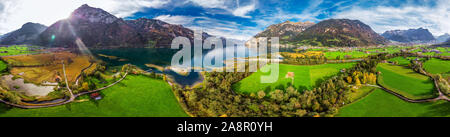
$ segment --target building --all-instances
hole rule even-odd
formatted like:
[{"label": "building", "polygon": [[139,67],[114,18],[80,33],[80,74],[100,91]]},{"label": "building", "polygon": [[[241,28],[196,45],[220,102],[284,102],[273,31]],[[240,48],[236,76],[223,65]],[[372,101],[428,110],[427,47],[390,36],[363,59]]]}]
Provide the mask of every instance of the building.
[{"label": "building", "polygon": [[97,92],[95,93],[90,94],[90,97],[95,100],[99,100],[102,99],[102,96]]}]

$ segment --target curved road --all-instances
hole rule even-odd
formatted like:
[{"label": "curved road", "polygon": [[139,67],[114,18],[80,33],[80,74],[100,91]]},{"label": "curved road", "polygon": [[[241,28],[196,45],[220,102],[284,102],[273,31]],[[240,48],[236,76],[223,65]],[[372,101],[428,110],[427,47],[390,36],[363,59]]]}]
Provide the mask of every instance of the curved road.
[{"label": "curved road", "polygon": [[91,67],[94,63],[93,62],[87,67],[82,69],[80,73],[77,77],[76,80],[75,85],[78,85],[79,77],[80,79],[82,75],[85,70]]}]

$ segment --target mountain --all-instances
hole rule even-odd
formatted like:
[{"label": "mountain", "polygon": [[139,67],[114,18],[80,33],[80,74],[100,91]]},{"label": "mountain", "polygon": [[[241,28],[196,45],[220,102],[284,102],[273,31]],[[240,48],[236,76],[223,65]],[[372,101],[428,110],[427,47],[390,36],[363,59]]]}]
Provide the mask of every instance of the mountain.
[{"label": "mountain", "polygon": [[340,47],[345,46],[351,47],[362,46],[366,46],[384,44],[387,42],[384,38],[375,32],[367,25],[358,20],[340,19],[329,19],[320,22],[308,28],[304,31],[295,37],[290,40],[290,41],[295,43],[308,45],[319,46],[336,46]]},{"label": "mountain", "polygon": [[410,42],[419,43],[425,43],[434,41],[435,39],[432,34],[428,31],[428,29],[419,28],[417,29],[399,30],[393,30],[387,31],[382,34],[382,36],[389,40],[406,43],[412,43]]},{"label": "mountain", "polygon": [[449,39],[445,42],[441,43],[435,45],[433,46],[440,47],[450,47],[450,39]]},{"label": "mountain", "polygon": [[436,37],[436,42],[438,43],[442,43],[448,41],[446,40],[450,40],[450,34],[446,33],[440,36]]},{"label": "mountain", "polygon": [[[174,25],[158,20],[141,18],[134,20],[124,20],[113,15],[99,8],[94,8],[84,4],[73,12],[68,19],[58,21],[52,25],[40,35],[40,44],[44,45],[62,47],[67,47],[74,48],[83,43],[86,47],[93,48],[126,47],[145,47],[149,46],[160,47],[170,47],[173,38],[180,36],[186,37],[193,41],[193,31],[180,25]],[[209,36],[205,32],[203,36]]]},{"label": "mountain", "polygon": [[255,36],[255,38],[262,37],[280,37],[280,39],[288,39],[297,35],[302,32],[306,29],[314,25],[316,23],[310,22],[295,22],[287,21],[279,24],[275,24],[271,25],[263,31],[259,33]]},{"label": "mountain", "polygon": [[88,47],[117,46],[142,46],[144,43],[143,37],[133,28],[128,25],[123,19],[118,18],[111,14],[101,9],[91,7],[85,4],[80,7],[73,12],[68,19],[61,20],[53,24],[46,30],[40,35],[41,44],[61,47],[77,47],[77,45],[82,44]]},{"label": "mountain", "polygon": [[23,24],[21,28],[12,32],[6,34],[1,37],[0,44],[3,45],[22,44],[32,44],[36,39],[39,35],[41,33],[48,27],[45,26],[37,23],[33,23],[29,22],[30,23]]},{"label": "mountain", "polygon": [[[141,35],[142,35],[144,39],[147,43],[165,47],[169,47],[170,46],[173,39],[178,36],[182,36],[186,37],[192,41],[190,42],[193,42],[194,36],[194,31],[183,27],[182,25],[174,25],[158,20],[154,19],[138,18],[140,19],[132,20],[127,20],[126,23],[133,28]],[[211,36],[206,33],[203,33],[203,39]]]}]

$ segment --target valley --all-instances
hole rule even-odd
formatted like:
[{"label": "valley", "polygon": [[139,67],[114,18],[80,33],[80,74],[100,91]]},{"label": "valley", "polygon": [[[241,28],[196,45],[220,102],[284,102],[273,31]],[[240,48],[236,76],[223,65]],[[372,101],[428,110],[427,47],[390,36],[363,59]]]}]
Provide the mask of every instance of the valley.
[{"label": "valley", "polygon": [[[170,23],[154,18],[123,18],[112,14],[102,9],[83,4],[72,12],[69,17],[55,22],[48,27],[37,23],[27,23],[18,29],[3,36],[0,40],[0,117],[450,117],[450,51],[444,40],[446,36],[435,38],[428,29],[389,30],[379,34],[370,26],[359,20],[353,19],[325,19],[315,22],[293,22],[288,20],[281,23],[268,25],[265,30],[253,34],[252,40],[263,40],[267,37],[279,37],[280,42],[266,46],[275,52],[262,53],[260,41],[254,48],[250,41],[237,42],[227,46],[227,38],[212,35],[206,32],[197,33],[191,27]],[[262,83],[261,78],[273,72],[263,72],[264,69],[276,68],[275,64],[279,67],[275,83]],[[183,56],[183,60],[172,60],[181,51],[186,50],[190,53],[195,53],[199,42],[201,47],[211,46],[199,54]],[[174,65],[185,63],[185,57],[189,57],[188,68],[194,70],[187,72],[180,71],[186,68]],[[246,67],[240,72],[234,71],[220,72],[231,65],[233,70],[239,70],[235,63]],[[186,43],[178,45],[172,43],[177,37]],[[249,67],[253,63],[260,65],[252,72]],[[219,37],[213,44],[207,39]],[[225,45],[223,49],[216,48],[220,42]],[[261,58],[267,55],[272,59]],[[172,48],[178,46],[183,50]],[[221,63],[213,59],[221,59]],[[206,63],[205,58],[211,59]],[[228,56],[215,56],[222,54]],[[272,42],[273,38],[267,40]]]}]

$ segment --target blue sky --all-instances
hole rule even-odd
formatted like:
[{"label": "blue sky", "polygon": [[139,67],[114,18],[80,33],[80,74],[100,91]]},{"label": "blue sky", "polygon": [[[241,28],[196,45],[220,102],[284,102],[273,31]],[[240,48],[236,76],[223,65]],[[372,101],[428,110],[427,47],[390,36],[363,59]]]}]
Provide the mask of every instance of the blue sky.
[{"label": "blue sky", "polygon": [[[56,0],[41,0],[37,2],[34,0],[2,0],[0,3],[0,34],[18,28],[22,24],[26,22],[36,22],[48,25],[58,20],[68,16],[73,10],[85,3],[91,6],[101,8],[119,17],[127,19],[134,19],[142,17],[159,19],[174,24],[179,24],[192,29],[200,29],[213,35],[237,39],[245,40],[263,30],[271,24],[280,23],[288,20],[296,22],[299,21],[307,21],[318,22],[325,19],[334,18],[342,18],[357,19],[371,26],[376,32],[381,33],[387,30],[417,28],[421,27],[429,29],[435,35],[440,35],[450,32],[450,0],[281,0],[165,0]],[[25,9],[27,5],[36,8],[28,13]],[[54,9],[60,8],[57,13],[49,9]],[[35,6],[40,3],[43,6]],[[21,6],[25,8],[13,8]],[[35,9],[39,7],[42,9]]]}]

